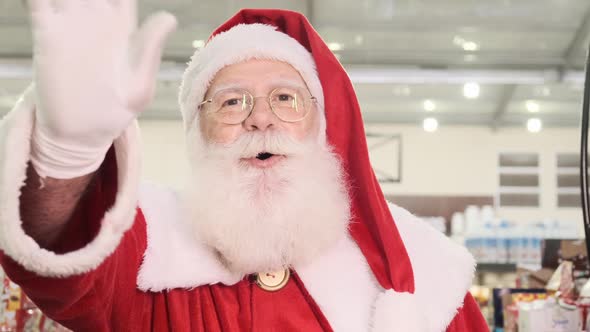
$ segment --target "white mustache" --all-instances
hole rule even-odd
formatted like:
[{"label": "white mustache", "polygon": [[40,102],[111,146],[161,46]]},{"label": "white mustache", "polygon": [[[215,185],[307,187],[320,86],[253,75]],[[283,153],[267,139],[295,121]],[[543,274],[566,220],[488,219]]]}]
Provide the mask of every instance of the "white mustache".
[{"label": "white mustache", "polygon": [[305,151],[309,151],[308,143],[299,142],[285,134],[276,132],[267,132],[265,133],[253,132],[241,135],[235,142],[228,144],[210,144],[207,153],[210,156],[236,158],[254,158],[259,154],[264,152],[279,155],[292,156],[303,155]]}]

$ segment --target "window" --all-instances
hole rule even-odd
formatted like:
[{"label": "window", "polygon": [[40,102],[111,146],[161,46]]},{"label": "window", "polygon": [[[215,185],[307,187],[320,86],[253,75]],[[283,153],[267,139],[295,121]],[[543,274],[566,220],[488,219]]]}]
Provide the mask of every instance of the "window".
[{"label": "window", "polygon": [[499,182],[498,205],[502,207],[538,207],[540,203],[539,158],[538,154],[534,153],[501,153],[499,156]]}]

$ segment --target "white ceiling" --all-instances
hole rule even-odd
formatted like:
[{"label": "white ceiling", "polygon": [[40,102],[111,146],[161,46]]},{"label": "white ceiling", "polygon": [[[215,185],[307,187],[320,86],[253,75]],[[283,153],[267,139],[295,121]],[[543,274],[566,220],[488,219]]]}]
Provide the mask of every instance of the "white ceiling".
[{"label": "white ceiling", "polygon": [[[205,0],[198,1],[178,0],[156,1],[140,1],[141,16],[162,8],[175,14],[181,24],[167,45],[163,69],[156,99],[144,116],[150,118],[178,119],[176,97],[180,73],[194,50],[192,41],[207,39],[211,31],[242,7],[269,7],[290,9],[305,13],[325,40],[338,48],[335,52],[349,73],[355,84],[366,122],[418,123],[426,116],[436,116],[442,124],[473,124],[493,127],[523,125],[530,116],[540,117],[546,126],[577,126],[579,122],[585,49],[590,41],[590,1],[584,0],[292,0],[271,1]],[[30,78],[31,41],[26,12],[20,1],[0,0],[0,112],[7,111]],[[480,97],[472,100],[463,97],[463,83],[472,81],[481,83]],[[527,100],[538,104],[538,112],[533,115],[527,109]],[[424,111],[424,100],[435,102],[436,109],[430,112]]]}]

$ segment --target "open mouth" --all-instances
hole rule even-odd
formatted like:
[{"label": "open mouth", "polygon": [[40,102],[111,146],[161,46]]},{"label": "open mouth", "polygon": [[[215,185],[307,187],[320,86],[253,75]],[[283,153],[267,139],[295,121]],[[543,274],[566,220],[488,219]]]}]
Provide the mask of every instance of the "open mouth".
[{"label": "open mouth", "polygon": [[244,158],[240,160],[253,167],[258,168],[270,168],[272,167],[286,158],[286,156],[277,154],[269,153],[271,152],[259,152],[255,157]]},{"label": "open mouth", "polygon": [[266,160],[274,156],[274,154],[267,152],[260,152],[256,157],[256,159],[261,160]]}]

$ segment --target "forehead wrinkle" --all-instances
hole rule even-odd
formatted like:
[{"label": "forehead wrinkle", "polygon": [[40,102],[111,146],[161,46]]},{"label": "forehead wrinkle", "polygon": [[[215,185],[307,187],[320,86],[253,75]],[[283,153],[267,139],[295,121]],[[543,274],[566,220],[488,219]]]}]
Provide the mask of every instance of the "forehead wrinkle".
[{"label": "forehead wrinkle", "polygon": [[[213,85],[215,86],[210,87],[207,93],[207,97],[213,95],[219,91],[227,89],[242,89],[247,91],[252,94],[256,94],[253,88],[253,84],[258,85],[260,81],[254,80],[228,80],[228,82],[224,82]],[[307,89],[305,83],[301,80],[291,78],[283,77],[279,77],[268,80],[263,83],[265,92],[268,93],[272,90],[279,87],[285,87],[301,89]]]}]

